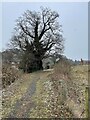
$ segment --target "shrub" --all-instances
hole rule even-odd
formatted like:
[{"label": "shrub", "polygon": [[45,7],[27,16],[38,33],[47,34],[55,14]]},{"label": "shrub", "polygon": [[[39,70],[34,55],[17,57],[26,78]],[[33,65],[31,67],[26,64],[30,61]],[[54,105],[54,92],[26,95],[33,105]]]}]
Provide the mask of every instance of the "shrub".
[{"label": "shrub", "polygon": [[67,104],[66,106],[66,101],[68,98],[69,91],[68,86],[69,88],[71,84],[72,86],[71,73],[71,63],[66,59],[63,58],[57,62],[54,67],[54,71],[53,74],[50,75],[51,80],[50,78],[50,80],[52,83],[53,94],[54,98],[53,96],[53,101],[55,101],[55,103],[53,103],[53,106],[52,109],[54,115],[56,111],[57,117],[62,117],[66,116],[71,117],[74,115],[72,113],[69,109]]},{"label": "shrub", "polygon": [[19,74],[17,69],[13,68],[12,66],[8,64],[4,64],[3,66],[2,64],[2,88],[5,88],[7,86],[12,84],[10,83],[12,83],[19,78]]},{"label": "shrub", "polygon": [[56,77],[57,80],[61,78],[64,79],[68,79],[69,78],[70,80],[71,70],[71,66],[70,62],[66,59],[62,59],[57,63],[56,64],[54,68],[54,72],[53,77]]},{"label": "shrub", "polygon": [[[67,85],[69,84],[66,84],[70,81],[71,83],[71,66],[70,62],[66,59],[63,59],[63,58],[59,61],[58,61],[54,67],[54,73],[50,75],[50,76],[52,83],[52,84],[54,91],[56,91],[55,95],[57,93],[59,97],[61,95],[63,96],[61,98],[64,99],[65,98],[66,100],[67,89]],[[63,95],[61,94],[63,93]],[[60,92],[60,95],[59,94]]]},{"label": "shrub", "polygon": [[33,72],[38,70],[38,63],[36,62],[38,62],[34,55],[31,53],[26,52],[22,54],[21,60],[19,64],[19,69],[20,69],[24,70],[22,71],[28,73]]}]

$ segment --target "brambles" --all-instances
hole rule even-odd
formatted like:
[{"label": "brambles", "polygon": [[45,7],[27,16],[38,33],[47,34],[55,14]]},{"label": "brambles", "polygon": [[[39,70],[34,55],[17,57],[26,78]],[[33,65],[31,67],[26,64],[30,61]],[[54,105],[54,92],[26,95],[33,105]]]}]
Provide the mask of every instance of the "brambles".
[{"label": "brambles", "polygon": [[70,79],[71,73],[71,66],[70,62],[66,59],[63,59],[63,58],[57,63],[56,64],[54,69],[54,73],[52,77],[54,80],[65,79]]},{"label": "brambles", "polygon": [[2,87],[5,88],[7,86],[12,84],[10,83],[12,83],[19,78],[19,74],[17,69],[13,67],[10,67],[12,66],[8,64],[4,64],[3,66],[2,64]]},{"label": "brambles", "polygon": [[71,117],[73,116],[72,112],[69,110],[68,106],[64,105],[68,97],[68,86],[67,88],[68,84],[68,80],[69,82],[71,75],[70,77],[71,73],[71,66],[70,62],[66,59],[61,58],[60,61],[59,61],[55,64],[53,74],[50,75],[49,78],[52,84],[52,88],[51,86],[53,93],[53,94],[51,98],[53,101],[51,102],[52,106],[52,110],[51,110],[54,117],[56,116],[57,117],[62,117],[66,116]]}]

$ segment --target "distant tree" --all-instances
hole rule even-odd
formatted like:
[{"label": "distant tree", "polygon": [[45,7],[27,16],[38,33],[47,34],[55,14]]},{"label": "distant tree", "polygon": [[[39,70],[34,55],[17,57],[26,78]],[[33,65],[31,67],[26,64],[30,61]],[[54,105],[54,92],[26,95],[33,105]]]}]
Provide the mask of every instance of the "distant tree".
[{"label": "distant tree", "polygon": [[[37,60],[33,63],[36,64],[38,70],[43,69],[42,64],[42,59],[49,56],[50,55],[57,53],[62,53],[63,49],[63,42],[62,29],[61,29],[62,27],[57,20],[57,19],[59,16],[58,12],[52,11],[48,8],[45,8],[41,7],[41,12],[31,11],[27,10],[22,16],[17,19],[16,23],[17,23],[16,25],[14,34],[11,39],[11,44],[15,47],[20,49],[26,53],[30,53],[26,56],[28,60],[29,54],[34,54],[33,55],[33,57]],[[30,67],[29,65],[28,67]]]}]

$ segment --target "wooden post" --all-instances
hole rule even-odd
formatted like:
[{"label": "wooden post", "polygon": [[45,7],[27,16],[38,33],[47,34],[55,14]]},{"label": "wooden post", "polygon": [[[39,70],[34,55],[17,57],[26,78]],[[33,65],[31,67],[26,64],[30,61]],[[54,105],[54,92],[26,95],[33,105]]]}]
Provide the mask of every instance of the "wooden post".
[{"label": "wooden post", "polygon": [[88,88],[88,117],[90,120],[90,85]]},{"label": "wooden post", "polygon": [[90,95],[89,94],[90,90],[90,86],[88,86],[90,85],[86,86],[85,94],[86,104],[86,118],[90,119]]},{"label": "wooden post", "polygon": [[85,107],[86,111],[85,109],[86,113],[86,118],[88,118],[88,87],[86,87],[85,90],[85,103],[86,103]]}]

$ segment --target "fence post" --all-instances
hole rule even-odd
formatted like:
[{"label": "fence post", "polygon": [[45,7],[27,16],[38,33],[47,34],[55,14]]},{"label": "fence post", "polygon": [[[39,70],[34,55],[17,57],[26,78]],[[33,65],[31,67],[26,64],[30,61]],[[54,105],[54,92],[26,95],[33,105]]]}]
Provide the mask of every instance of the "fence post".
[{"label": "fence post", "polygon": [[86,108],[86,118],[90,118],[90,95],[89,94],[90,90],[90,86],[88,86],[90,85],[86,86],[85,93],[86,105],[85,104]]}]

